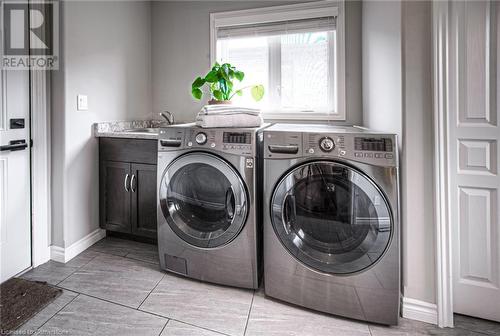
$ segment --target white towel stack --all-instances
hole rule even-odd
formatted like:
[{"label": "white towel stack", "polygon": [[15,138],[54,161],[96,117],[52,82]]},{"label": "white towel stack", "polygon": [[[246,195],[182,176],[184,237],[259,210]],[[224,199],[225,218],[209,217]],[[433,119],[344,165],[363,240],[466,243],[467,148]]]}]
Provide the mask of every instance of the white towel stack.
[{"label": "white towel stack", "polygon": [[225,127],[259,127],[263,122],[259,109],[240,107],[228,105],[205,105],[198,114],[196,118],[196,125],[204,128]]}]

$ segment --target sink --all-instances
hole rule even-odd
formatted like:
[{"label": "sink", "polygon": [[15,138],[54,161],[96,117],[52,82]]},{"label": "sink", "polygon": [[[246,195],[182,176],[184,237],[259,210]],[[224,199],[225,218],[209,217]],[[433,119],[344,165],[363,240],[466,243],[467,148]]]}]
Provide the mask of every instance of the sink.
[{"label": "sink", "polygon": [[122,132],[139,133],[151,133],[155,134],[159,133],[159,129],[157,128],[134,128],[132,129],[126,129]]}]

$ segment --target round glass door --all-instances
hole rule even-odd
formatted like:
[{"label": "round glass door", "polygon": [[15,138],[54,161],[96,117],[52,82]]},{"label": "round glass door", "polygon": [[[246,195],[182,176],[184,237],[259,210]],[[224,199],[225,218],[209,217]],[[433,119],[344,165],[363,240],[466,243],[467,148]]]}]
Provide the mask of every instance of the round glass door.
[{"label": "round glass door", "polygon": [[271,202],[272,225],[278,237],[286,249],[296,258],[307,266],[317,271],[334,274],[348,274],[362,271],[374,264],[383,254],[390,241],[393,223],[388,202],[376,185],[363,174],[348,166],[339,163],[327,161],[316,161],[296,167],[282,178],[275,189]]},{"label": "round glass door", "polygon": [[191,153],[180,157],[171,163],[165,170],[162,177],[159,192],[160,204],[163,214],[172,230],[183,240],[195,246],[205,248],[212,248],[226,244],[235,238],[241,230],[247,217],[247,196],[245,187],[237,172],[225,161],[214,155],[206,153]]}]

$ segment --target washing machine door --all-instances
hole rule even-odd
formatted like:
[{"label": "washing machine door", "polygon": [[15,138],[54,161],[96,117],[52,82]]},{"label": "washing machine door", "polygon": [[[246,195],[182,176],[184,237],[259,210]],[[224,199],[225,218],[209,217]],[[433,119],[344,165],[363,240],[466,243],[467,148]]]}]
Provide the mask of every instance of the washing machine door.
[{"label": "washing machine door", "polygon": [[392,215],[386,198],[373,181],[360,171],[341,163],[328,161],[317,161],[304,164],[294,168],[282,178],[275,188],[271,202],[272,224],[277,235],[284,246],[294,257],[307,266],[317,271],[333,274],[350,274],[363,271],[376,263],[385,251],[391,240],[393,225]]},{"label": "washing machine door", "polygon": [[244,226],[247,216],[248,208],[247,193],[243,182],[238,173],[227,162],[215,155],[197,152],[199,153],[189,153],[178,158],[167,167],[162,176],[159,192],[160,206],[170,228],[182,239],[189,244],[203,248],[214,248],[228,243],[235,238]]}]

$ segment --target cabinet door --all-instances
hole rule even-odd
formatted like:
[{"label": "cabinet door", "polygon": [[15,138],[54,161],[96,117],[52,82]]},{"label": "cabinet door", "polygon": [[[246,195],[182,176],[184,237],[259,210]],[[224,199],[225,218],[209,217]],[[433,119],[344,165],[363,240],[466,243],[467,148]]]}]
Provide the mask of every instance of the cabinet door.
[{"label": "cabinet door", "polygon": [[142,236],[156,238],[157,226],[157,169],[156,165],[144,164],[131,164],[131,170],[132,174],[131,183],[131,192],[132,196],[131,207],[131,215],[132,233]]},{"label": "cabinet door", "polygon": [[130,168],[130,164],[125,162],[104,161],[101,161],[100,174],[100,222],[101,227],[107,230],[129,233],[131,232],[130,209],[131,196],[130,187],[131,173]]}]

